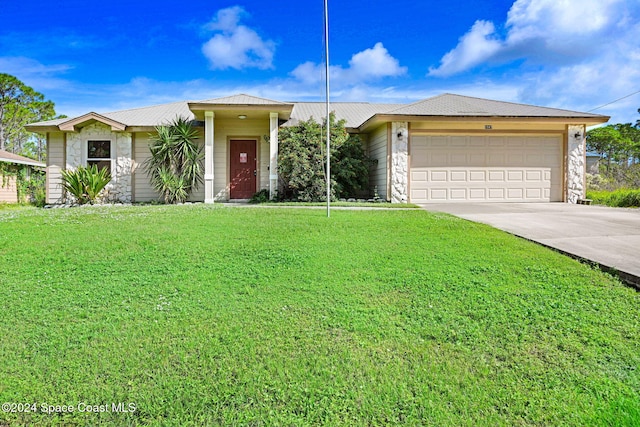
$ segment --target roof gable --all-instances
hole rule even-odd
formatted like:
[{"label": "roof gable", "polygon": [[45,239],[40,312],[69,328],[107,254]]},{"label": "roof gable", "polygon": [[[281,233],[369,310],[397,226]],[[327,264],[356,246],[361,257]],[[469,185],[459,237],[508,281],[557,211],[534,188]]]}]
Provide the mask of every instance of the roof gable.
[{"label": "roof gable", "polygon": [[126,124],[114,120],[94,112],[89,113],[66,121],[58,125],[59,129],[63,131],[74,131],[78,128],[96,122],[102,123],[108,126],[110,126],[113,131],[122,131],[126,129]]},{"label": "roof gable", "polygon": [[260,106],[274,105],[283,106],[292,105],[287,103],[264,98],[257,97],[245,94],[237,94],[237,95],[194,102],[193,104],[202,104],[223,105],[227,105]]}]

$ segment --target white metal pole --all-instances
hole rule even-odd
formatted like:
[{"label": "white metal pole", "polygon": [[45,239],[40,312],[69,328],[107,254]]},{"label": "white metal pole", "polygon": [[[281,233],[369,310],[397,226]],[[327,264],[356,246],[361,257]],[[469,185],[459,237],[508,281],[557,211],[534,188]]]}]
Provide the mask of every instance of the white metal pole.
[{"label": "white metal pole", "polygon": [[325,56],[326,90],[326,177],[327,217],[330,217],[330,196],[331,192],[330,157],[330,137],[331,133],[330,124],[330,100],[329,96],[330,92],[329,61],[329,35],[328,12],[328,0],[324,0],[325,47]]}]

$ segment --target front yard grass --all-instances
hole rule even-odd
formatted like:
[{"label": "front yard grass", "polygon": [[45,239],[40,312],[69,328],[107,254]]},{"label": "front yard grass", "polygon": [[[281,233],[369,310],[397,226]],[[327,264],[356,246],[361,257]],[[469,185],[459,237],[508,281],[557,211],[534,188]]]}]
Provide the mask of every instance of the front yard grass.
[{"label": "front yard grass", "polygon": [[[445,215],[416,210],[334,211],[328,220],[322,210],[192,206],[94,207],[68,209],[12,209],[0,211],[0,402],[35,403],[36,413],[0,412],[0,425],[338,425],[539,426],[543,425],[604,426],[640,425],[640,294],[605,274],[559,254],[491,228]],[[70,405],[75,412],[43,413],[51,405]],[[120,405],[134,412],[115,412],[112,404]]]}]

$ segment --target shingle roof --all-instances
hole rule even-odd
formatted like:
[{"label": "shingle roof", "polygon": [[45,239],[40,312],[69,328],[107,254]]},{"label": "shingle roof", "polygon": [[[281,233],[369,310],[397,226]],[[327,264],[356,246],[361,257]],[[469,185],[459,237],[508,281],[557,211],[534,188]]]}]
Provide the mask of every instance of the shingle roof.
[{"label": "shingle roof", "polygon": [[0,162],[12,163],[17,164],[22,164],[41,167],[46,167],[46,164],[29,158],[25,157],[9,152],[0,149]]},{"label": "shingle roof", "polygon": [[141,108],[112,112],[103,114],[104,116],[130,126],[154,126],[168,123],[175,118],[179,116],[192,120],[195,116],[190,110],[186,101],[182,101],[173,103]]},{"label": "shingle roof", "polygon": [[[338,102],[330,104],[330,111],[335,112],[337,118],[345,120],[346,127],[357,128],[374,115],[383,113],[399,107],[403,104],[375,104],[360,102],[352,102],[346,103]],[[294,107],[290,119],[286,125],[291,126],[295,125],[301,121],[306,121],[313,117],[317,122],[322,121],[326,113],[326,107],[324,103],[318,102],[302,102],[298,103],[294,103]]]},{"label": "shingle roof", "polygon": [[[147,107],[110,112],[100,114],[100,115],[124,124],[128,126],[154,126],[167,123],[178,116],[185,117],[189,119],[195,118],[194,114],[190,111],[187,101],[178,102]],[[57,126],[71,120],[73,118],[65,118],[33,123],[29,125],[34,127],[45,126]]]},{"label": "shingle roof", "polygon": [[433,116],[457,116],[466,117],[490,116],[513,117],[552,117],[575,118],[589,118],[604,117],[596,114],[585,113],[567,110],[543,107],[484,99],[451,94],[444,94],[397,108],[385,114],[400,115]]},{"label": "shingle roof", "polygon": [[[339,119],[345,119],[347,127],[357,128],[376,115],[407,116],[474,117],[582,118],[606,122],[608,117],[595,114],[506,102],[449,94],[444,94],[410,104],[380,104],[361,102],[331,103],[330,108]],[[294,125],[301,121],[311,118],[321,121],[325,114],[325,104],[321,102],[294,102],[288,103],[243,94],[194,102],[185,101],[134,109],[111,112],[100,115],[129,126],[154,126],[166,123],[179,116],[194,120],[195,116],[189,105],[223,105],[236,106],[241,105],[261,107],[274,106],[289,108],[293,106],[290,118],[286,125]],[[71,119],[67,118],[29,124],[29,128],[37,129],[38,127],[57,126]]]}]

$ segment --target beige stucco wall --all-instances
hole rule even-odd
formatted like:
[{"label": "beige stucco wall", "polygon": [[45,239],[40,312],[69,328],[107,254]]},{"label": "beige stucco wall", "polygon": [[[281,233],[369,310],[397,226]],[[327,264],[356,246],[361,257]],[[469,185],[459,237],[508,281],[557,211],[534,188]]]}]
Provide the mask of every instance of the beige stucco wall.
[{"label": "beige stucco wall", "polygon": [[383,199],[388,199],[387,194],[387,170],[388,163],[387,140],[388,133],[386,124],[384,124],[375,129],[369,134],[368,141],[368,151],[370,158],[377,160],[377,165],[372,168],[370,179],[370,185],[372,192],[375,186],[377,187],[378,195]]},{"label": "beige stucco wall", "polygon": [[52,132],[48,134],[47,153],[46,197],[46,202],[52,204],[62,203],[64,194],[63,192],[61,172],[65,167],[66,162],[65,155],[65,136],[63,132]]}]

